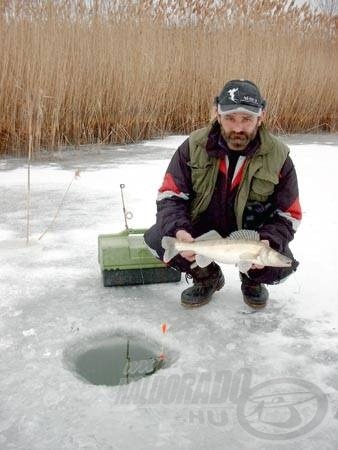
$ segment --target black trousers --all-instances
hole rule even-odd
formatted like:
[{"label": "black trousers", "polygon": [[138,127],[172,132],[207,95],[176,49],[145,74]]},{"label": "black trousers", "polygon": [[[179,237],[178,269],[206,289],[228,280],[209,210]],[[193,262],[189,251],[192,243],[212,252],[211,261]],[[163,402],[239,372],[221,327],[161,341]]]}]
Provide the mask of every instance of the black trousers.
[{"label": "black trousers", "polygon": [[[248,271],[248,275],[251,279],[263,284],[277,284],[282,280],[289,276],[292,272],[296,271],[299,264],[294,258],[292,253],[288,245],[285,245],[285,248],[280,252],[293,260],[292,267],[269,267],[267,266],[262,269],[251,269]],[[148,230],[144,233],[144,239],[149,248],[156,252],[158,258],[163,260],[164,250],[161,245],[162,236],[156,223]],[[191,263],[180,255],[177,255],[167,264],[181,272],[189,272],[190,270]],[[192,233],[193,237],[194,233]]]}]

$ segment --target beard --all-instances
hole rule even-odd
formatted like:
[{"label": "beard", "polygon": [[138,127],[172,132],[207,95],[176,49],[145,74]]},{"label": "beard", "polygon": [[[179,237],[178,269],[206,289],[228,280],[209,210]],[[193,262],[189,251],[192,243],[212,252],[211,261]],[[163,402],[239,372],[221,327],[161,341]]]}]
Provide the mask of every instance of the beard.
[{"label": "beard", "polygon": [[256,125],[255,129],[251,132],[250,133],[246,132],[236,132],[232,131],[228,133],[227,133],[223,130],[222,129],[222,134],[228,146],[231,150],[244,150],[247,146],[255,137],[257,133],[259,126],[260,125]]}]

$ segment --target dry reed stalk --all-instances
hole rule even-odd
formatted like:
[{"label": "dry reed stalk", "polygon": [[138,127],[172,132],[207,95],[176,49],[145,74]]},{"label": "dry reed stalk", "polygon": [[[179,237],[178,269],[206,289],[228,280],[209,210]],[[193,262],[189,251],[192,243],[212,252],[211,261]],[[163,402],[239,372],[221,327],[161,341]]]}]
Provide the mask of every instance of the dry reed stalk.
[{"label": "dry reed stalk", "polygon": [[228,79],[240,77],[255,80],[267,98],[269,110],[268,124],[275,130],[302,131],[315,127],[331,130],[336,124],[338,63],[337,59],[336,22],[334,18],[314,12],[306,5],[296,8],[287,0],[229,0],[222,2],[215,0],[163,0],[117,1],[51,0],[47,1],[25,0],[9,0],[0,2],[0,152],[13,153],[22,151],[29,138],[23,112],[28,91],[36,104],[32,127],[34,148],[59,146],[66,143],[76,144],[101,142],[118,143],[135,141],[168,132],[188,132],[208,122],[210,106],[213,98]]},{"label": "dry reed stalk", "polygon": [[27,184],[26,217],[27,215],[26,224],[26,245],[29,245],[30,233],[30,222],[31,200],[31,166],[32,152],[33,140],[32,117],[32,108],[30,100],[27,95],[27,107],[28,129],[28,134],[29,138],[28,143],[27,167]]}]

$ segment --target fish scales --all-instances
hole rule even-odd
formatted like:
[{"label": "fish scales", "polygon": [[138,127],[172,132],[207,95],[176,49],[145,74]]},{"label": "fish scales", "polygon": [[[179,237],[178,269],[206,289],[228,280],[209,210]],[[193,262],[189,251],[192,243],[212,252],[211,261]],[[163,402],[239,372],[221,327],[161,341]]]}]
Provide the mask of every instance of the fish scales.
[{"label": "fish scales", "polygon": [[253,264],[261,266],[284,267],[290,267],[292,263],[291,259],[271,248],[266,241],[261,241],[258,232],[251,230],[239,230],[232,233],[229,237],[225,238],[221,237],[215,230],[212,230],[197,238],[192,242],[184,242],[172,237],[164,237],[162,240],[162,246],[165,250],[163,260],[167,263],[178,254],[185,251],[190,251],[196,254],[196,264],[201,267],[205,267],[213,261],[228,264],[236,264],[241,272],[245,273]]},{"label": "fish scales", "polygon": [[217,240],[201,241],[197,241],[190,243],[179,241],[175,242],[175,247],[179,252],[184,251],[192,251],[197,254],[199,254],[224,263],[236,263],[241,260],[241,255],[250,253],[253,257],[253,261],[256,259],[264,245],[264,244],[258,241],[222,239],[223,240],[215,239]]}]

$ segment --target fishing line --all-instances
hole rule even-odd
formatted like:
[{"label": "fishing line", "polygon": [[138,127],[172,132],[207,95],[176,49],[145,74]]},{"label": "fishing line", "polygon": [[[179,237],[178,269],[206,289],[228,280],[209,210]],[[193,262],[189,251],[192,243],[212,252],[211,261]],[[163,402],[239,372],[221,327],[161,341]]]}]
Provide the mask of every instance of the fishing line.
[{"label": "fishing line", "polygon": [[298,286],[298,291],[294,292],[297,294],[300,294],[301,292],[301,285],[295,272],[292,273],[294,274],[292,274],[296,282],[297,288]]}]

